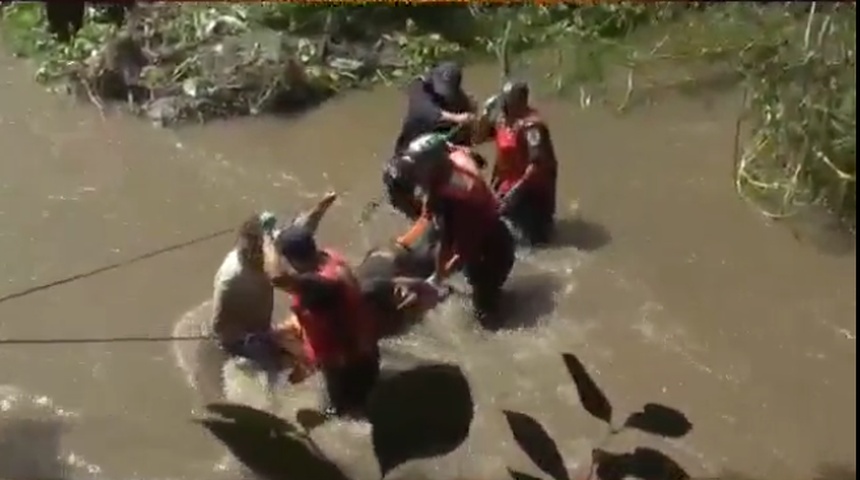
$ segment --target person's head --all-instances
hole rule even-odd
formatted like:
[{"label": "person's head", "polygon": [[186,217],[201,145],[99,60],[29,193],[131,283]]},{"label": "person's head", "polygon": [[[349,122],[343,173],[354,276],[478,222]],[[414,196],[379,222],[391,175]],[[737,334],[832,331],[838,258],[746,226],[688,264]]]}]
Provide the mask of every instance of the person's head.
[{"label": "person's head", "polygon": [[445,167],[449,165],[448,158],[448,146],[444,136],[437,134],[424,134],[411,141],[403,153],[403,161],[409,164],[409,169],[414,179],[418,184],[426,186],[447,171]]},{"label": "person's head", "polygon": [[457,62],[441,62],[429,72],[428,78],[433,92],[447,103],[454,103],[462,91],[462,68]]},{"label": "person's head", "polygon": [[263,270],[263,255],[264,233],[263,225],[259,216],[255,214],[245,220],[239,228],[236,245],[240,261],[244,267]]},{"label": "person's head", "polygon": [[529,111],[529,87],[525,82],[517,81],[507,81],[503,87],[500,99],[500,105],[502,111],[506,117],[515,119],[523,116]]},{"label": "person's head", "polygon": [[296,225],[292,225],[280,231],[275,239],[275,245],[277,250],[290,265],[299,273],[306,273],[314,270],[318,267],[319,251],[311,231],[304,227]]}]

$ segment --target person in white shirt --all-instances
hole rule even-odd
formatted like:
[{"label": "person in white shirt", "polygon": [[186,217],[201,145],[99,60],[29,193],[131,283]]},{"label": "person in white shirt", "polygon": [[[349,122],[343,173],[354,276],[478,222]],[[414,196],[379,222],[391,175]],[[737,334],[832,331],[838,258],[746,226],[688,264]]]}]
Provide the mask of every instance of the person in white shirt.
[{"label": "person in white shirt", "polygon": [[[295,341],[294,326],[287,324],[273,325],[271,319],[274,302],[274,291],[270,281],[271,271],[282,268],[280,256],[275,253],[270,243],[274,234],[276,220],[273,215],[266,213],[260,215],[255,214],[244,221],[239,229],[235,247],[228,253],[217,272],[214,281],[212,329],[221,348],[231,356],[247,358],[256,363],[267,372],[276,373],[296,364],[300,343]],[[328,193],[314,208],[301,214],[292,221],[292,225],[301,225],[313,232],[317,229],[322,218],[338,196],[334,193]],[[303,376],[300,371],[294,370],[295,375]]]}]

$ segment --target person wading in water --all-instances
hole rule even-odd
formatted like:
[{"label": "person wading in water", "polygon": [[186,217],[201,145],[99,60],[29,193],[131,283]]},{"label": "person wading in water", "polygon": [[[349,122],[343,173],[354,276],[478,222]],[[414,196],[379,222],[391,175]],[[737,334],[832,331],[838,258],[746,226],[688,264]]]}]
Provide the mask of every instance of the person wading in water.
[{"label": "person wading in water", "polygon": [[522,82],[507,82],[498,98],[501,113],[495,121],[488,121],[483,117],[477,130],[476,138],[478,142],[493,140],[496,152],[496,161],[493,167],[491,184],[500,204],[500,212],[509,223],[516,236],[526,243],[534,245],[548,242],[552,233],[556,207],[557,160],[549,130],[535,109],[530,106],[528,85]]},{"label": "person wading in water", "polygon": [[[220,347],[231,356],[249,359],[270,374],[270,382],[283,369],[294,364],[291,360],[298,352],[291,352],[293,332],[285,325],[272,326],[272,315],[274,295],[266,265],[272,261],[271,236],[276,220],[272,215],[254,215],[247,219],[240,227],[235,247],[227,254],[215,276],[211,328]],[[336,194],[330,193],[311,210],[298,216],[292,223],[312,231],[316,230],[322,218],[336,198]],[[301,376],[301,372],[295,370],[294,375]]]},{"label": "person wading in water", "polygon": [[390,204],[413,221],[421,215],[421,204],[415,193],[416,182],[400,158],[403,152],[412,141],[423,134],[445,132],[457,129],[450,140],[455,144],[469,145],[472,137],[472,125],[475,120],[476,103],[462,90],[462,69],[459,64],[452,62],[444,62],[431,69],[427,74],[414,80],[407,88],[408,106],[401,128],[395,143],[394,154],[385,164],[383,172],[383,181]]},{"label": "person wading in water", "polygon": [[514,265],[515,255],[515,245],[513,237],[501,218],[498,209],[498,204],[490,188],[480,175],[469,149],[450,145],[437,135],[430,134],[416,138],[404,154],[413,163],[420,188],[426,193],[426,213],[439,231],[440,245],[437,251],[434,274],[430,278],[431,283],[437,284],[461,265],[472,288],[472,304],[479,319],[496,312],[501,289]]},{"label": "person wading in water", "polygon": [[332,249],[319,249],[310,230],[298,225],[292,225],[280,231],[275,238],[274,247],[289,266],[271,280],[274,285],[290,293],[292,300],[292,310],[301,329],[305,357],[322,373],[326,394],[326,402],[322,411],[328,416],[350,415],[361,411],[379,375],[380,357],[378,343],[377,321],[351,269],[342,255]]}]

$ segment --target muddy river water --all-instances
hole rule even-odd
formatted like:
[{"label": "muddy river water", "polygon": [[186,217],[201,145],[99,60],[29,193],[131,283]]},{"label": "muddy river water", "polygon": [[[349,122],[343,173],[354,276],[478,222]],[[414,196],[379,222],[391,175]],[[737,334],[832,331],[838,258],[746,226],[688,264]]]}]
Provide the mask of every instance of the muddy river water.
[{"label": "muddy river water", "polygon": [[[736,97],[716,94],[708,102],[669,98],[624,118],[544,98],[536,101],[552,128],[560,158],[561,240],[552,248],[523,255],[510,282],[507,310],[512,328],[490,334],[473,325],[456,302],[432,314],[424,324],[385,345],[390,364],[437,361],[458,364],[469,383],[475,413],[468,439],[451,453],[398,466],[389,479],[505,479],[507,467],[539,475],[512,438],[501,411],[510,409],[533,416],[547,428],[575,479],[583,478],[594,446],[621,453],[642,445],[659,449],[697,478],[853,480],[856,460],[855,256],[852,248],[834,253],[781,225],[771,225],[736,197],[730,180]],[[405,99],[395,88],[352,93],[300,118],[234,120],[174,131],[153,129],[140,120],[98,112],[41,91],[21,64],[4,56],[0,60],[0,296],[125,259],[231,226],[255,208],[293,213],[330,188],[343,194],[320,231],[320,238],[358,258],[369,245],[396,233],[403,223],[384,211],[362,229],[356,225],[363,205],[380,193],[379,164],[391,145]],[[0,480],[237,478],[224,447],[191,420],[199,402],[173,344],[151,343],[0,345]],[[0,304],[0,339],[169,335],[181,319],[205,315],[213,274],[233,239],[224,236]],[[686,437],[670,441],[627,430],[605,441],[607,428],[582,409],[559,354],[575,353],[594,376],[620,416],[655,402],[682,411],[694,427]],[[358,479],[380,478],[365,423],[335,422],[314,431],[322,449]],[[467,71],[467,84],[478,93],[487,94],[499,83],[494,66]],[[311,401],[301,388],[281,406],[285,415]]]}]

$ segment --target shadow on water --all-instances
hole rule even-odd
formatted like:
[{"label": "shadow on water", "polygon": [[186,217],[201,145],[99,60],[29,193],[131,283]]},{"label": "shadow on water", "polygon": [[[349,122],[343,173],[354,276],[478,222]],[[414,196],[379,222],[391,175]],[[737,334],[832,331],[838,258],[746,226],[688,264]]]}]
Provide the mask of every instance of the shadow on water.
[{"label": "shadow on water", "polygon": [[[401,372],[380,383],[369,402],[368,417],[372,425],[372,440],[382,477],[406,461],[443,455],[452,451],[464,442],[470,431],[474,408],[468,383],[461,370],[454,365],[436,364]],[[225,444],[234,456],[256,475],[267,479],[286,478],[312,478],[322,480],[349,480],[342,470],[324,455],[308,435],[277,416],[243,405],[220,403],[207,406],[212,417],[197,421]],[[607,424],[609,431],[605,441],[628,428],[667,438],[681,438],[691,431],[692,425],[683,413],[664,405],[649,402],[615,427],[613,405],[576,356],[566,352],[562,357],[584,409],[591,415]],[[694,480],[677,462],[658,450],[646,447],[637,447],[627,452],[611,452],[598,446],[593,449],[587,479],[604,480],[623,480],[629,478],[645,480]],[[34,476],[32,469],[16,470],[5,463],[0,463],[0,476],[11,479],[60,478],[61,467],[44,464],[44,451],[57,451],[61,425],[25,421],[6,425],[0,431],[0,459],[13,458],[39,452],[39,476]],[[524,413],[503,411],[515,441],[539,470],[554,480],[571,480],[556,443],[537,420]],[[820,466],[813,480],[856,480],[856,466],[826,465]],[[727,471],[715,476],[700,477],[695,480],[755,480],[740,473]],[[507,469],[512,480],[535,480],[540,478],[523,472]]]},{"label": "shadow on water", "polygon": [[[856,480],[857,476],[856,471],[856,466],[841,465],[833,464],[823,464],[818,467],[816,472],[811,478],[811,480]],[[748,475],[732,471],[727,471],[718,475],[709,477],[697,478],[694,480],[760,480]]]},{"label": "shadow on water", "polygon": [[[609,429],[607,439],[630,427],[646,433],[668,438],[679,438],[685,436],[693,426],[683,413],[664,405],[648,403],[639,411],[628,416],[620,426],[613,426],[614,412],[611,402],[580,361],[574,354],[565,353],[562,357],[570,377],[574,384],[582,406],[589,414],[607,424]],[[641,447],[626,453],[612,453],[599,448],[593,449],[591,470],[602,480],[621,480],[630,476],[647,480],[678,480],[690,478],[683,468],[664,454],[654,449]],[[506,411],[505,415],[515,441],[538,468],[554,480],[569,480],[569,475],[556,444],[539,422],[524,413]],[[525,473],[509,470],[510,476],[515,480],[535,478]]]},{"label": "shadow on water", "polygon": [[[367,410],[367,417],[372,426],[372,444],[383,476],[406,461],[437,456],[451,452],[464,442],[470,432],[474,407],[468,382],[460,369],[451,365],[438,364],[422,366],[396,374],[380,382],[370,399]],[[220,440],[240,462],[255,474],[263,478],[310,478],[322,480],[348,480],[340,468],[324,455],[307,433],[287,421],[269,413],[239,404],[217,403],[207,406],[211,416],[197,421]]]},{"label": "shadow on water", "polygon": [[380,382],[370,399],[367,411],[372,428],[373,447],[383,476],[406,461],[443,455],[455,450],[468,437],[474,413],[474,406],[468,381],[459,367],[445,364],[435,364],[422,366],[398,373]]},{"label": "shadow on water", "polygon": [[274,415],[248,406],[236,404],[218,403],[207,406],[212,417],[197,421],[228,448],[234,457],[257,476],[268,479],[287,478],[311,478],[323,480],[349,480],[336,464],[324,456],[308,436],[286,421]]},{"label": "shadow on water", "polygon": [[563,288],[564,284],[562,280],[556,276],[548,273],[535,273],[528,275],[523,275],[511,278],[509,283],[505,288],[499,304],[499,314],[482,322],[482,326],[490,331],[509,330],[532,327],[543,317],[554,312],[557,302],[557,293]]},{"label": "shadow on water", "polygon": [[607,228],[601,224],[578,217],[572,218],[562,218],[557,220],[554,228],[553,239],[549,244],[542,246],[543,249],[551,249],[571,247],[588,252],[599,250],[610,243],[612,239],[611,235]]},{"label": "shadow on water", "polygon": [[61,460],[61,439],[66,427],[61,421],[54,419],[32,419],[10,418],[0,420],[0,478],[8,480],[61,480],[65,477],[66,469]]}]

